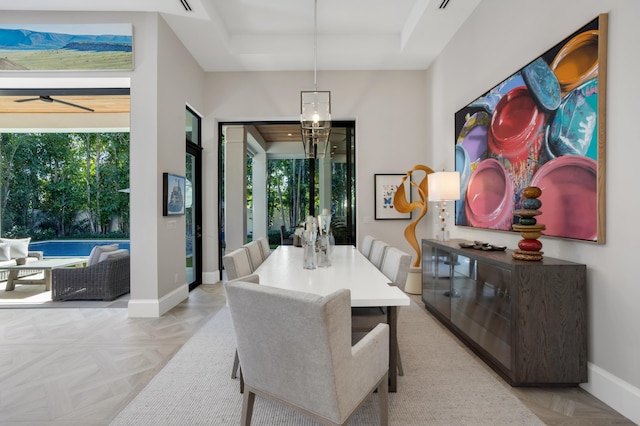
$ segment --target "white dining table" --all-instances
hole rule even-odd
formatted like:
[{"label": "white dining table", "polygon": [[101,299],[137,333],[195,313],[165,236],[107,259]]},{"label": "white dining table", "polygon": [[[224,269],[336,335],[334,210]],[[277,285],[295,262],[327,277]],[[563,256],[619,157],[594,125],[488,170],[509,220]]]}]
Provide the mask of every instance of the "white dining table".
[{"label": "white dining table", "polygon": [[311,293],[324,296],[343,288],[351,290],[351,307],[387,307],[387,322],[390,328],[389,351],[389,390],[395,392],[397,388],[397,325],[398,307],[410,305],[410,299],[400,288],[390,285],[390,280],[353,246],[339,245],[333,249],[331,266],[312,269],[303,269],[303,249],[295,246],[278,246],[254,272],[260,277],[260,284],[280,288]]}]

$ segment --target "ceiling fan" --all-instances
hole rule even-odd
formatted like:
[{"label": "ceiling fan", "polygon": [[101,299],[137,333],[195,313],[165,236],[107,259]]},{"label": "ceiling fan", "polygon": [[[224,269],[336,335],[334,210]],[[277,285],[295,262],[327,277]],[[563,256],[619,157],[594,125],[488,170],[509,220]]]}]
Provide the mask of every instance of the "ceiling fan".
[{"label": "ceiling fan", "polygon": [[77,108],[85,110],[90,112],[94,112],[96,110],[80,105],[53,98],[47,95],[43,96],[42,95],[34,98],[32,98],[15,100],[15,102],[27,102],[31,101],[38,100],[45,102],[51,103],[55,102],[71,106]]}]

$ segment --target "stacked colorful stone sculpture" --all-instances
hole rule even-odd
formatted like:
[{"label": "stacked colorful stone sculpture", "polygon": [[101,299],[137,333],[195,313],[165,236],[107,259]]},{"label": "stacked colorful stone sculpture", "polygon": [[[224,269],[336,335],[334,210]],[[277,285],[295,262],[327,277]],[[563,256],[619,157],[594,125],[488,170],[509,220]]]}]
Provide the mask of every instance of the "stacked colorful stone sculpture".
[{"label": "stacked colorful stone sculpture", "polygon": [[522,203],[522,209],[513,211],[514,215],[519,216],[519,223],[512,225],[513,230],[520,232],[523,239],[518,242],[519,249],[513,250],[512,257],[515,259],[537,261],[542,260],[543,256],[542,248],[542,244],[538,239],[545,228],[545,224],[538,224],[535,217],[541,214],[540,208],[542,204],[539,198],[542,193],[541,189],[537,187],[531,186],[523,189],[522,194],[525,198]]}]

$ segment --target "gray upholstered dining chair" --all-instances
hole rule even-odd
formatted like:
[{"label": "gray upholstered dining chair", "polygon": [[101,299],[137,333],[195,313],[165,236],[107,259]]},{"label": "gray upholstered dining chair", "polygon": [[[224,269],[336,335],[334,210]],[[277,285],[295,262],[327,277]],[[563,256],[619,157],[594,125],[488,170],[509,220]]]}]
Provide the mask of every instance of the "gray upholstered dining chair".
[{"label": "gray upholstered dining chair", "polygon": [[[411,255],[408,254],[393,246],[387,246],[380,270],[390,280],[390,284],[398,287],[404,291],[405,286],[411,262]],[[365,332],[370,330],[380,323],[384,323],[388,320],[386,310],[381,307],[361,307],[352,309],[352,328],[355,333]],[[400,376],[404,375],[399,348],[398,350],[398,373]],[[396,341],[396,347],[399,347]]]},{"label": "gray upholstered dining chair", "polygon": [[[232,369],[231,378],[234,379],[238,377],[238,371],[240,371],[240,393],[244,392],[244,381],[242,375],[241,369],[239,363],[239,358],[237,348],[234,356],[234,360]],[[258,275],[253,274],[241,277],[228,281],[230,282],[247,282],[257,284],[259,284],[260,280]]]},{"label": "gray upholstered dining chair", "polygon": [[268,237],[262,237],[257,240],[259,242],[262,253],[262,255],[263,261],[267,259],[267,258],[271,253],[271,251]]},{"label": "gray upholstered dining chair", "polygon": [[381,240],[375,239],[372,243],[371,250],[369,254],[368,259],[380,270],[382,263],[385,253],[386,249],[391,245]]},{"label": "gray upholstered dining chair", "polygon": [[391,284],[398,287],[404,291],[411,262],[411,255],[410,255],[395,247],[390,246],[386,248],[380,269],[385,276],[391,280]]},{"label": "gray upholstered dining chair", "polygon": [[[231,281],[238,280],[248,281],[255,283],[259,283],[259,276],[251,274],[254,270],[250,254],[250,250],[245,246],[243,246],[223,256],[223,265],[226,272],[227,280]],[[237,376],[239,360],[236,349],[231,377],[235,379]],[[241,376],[240,390],[243,391],[243,382]]]},{"label": "gray upholstered dining chair", "polygon": [[258,241],[252,241],[242,246],[248,250],[249,257],[251,264],[252,272],[256,270],[263,262],[263,257],[262,250]]},{"label": "gray upholstered dining chair", "polygon": [[370,253],[372,244],[375,239],[373,236],[369,235],[365,235],[362,242],[362,247],[361,245],[360,251],[364,256],[368,258]]},{"label": "gray upholstered dining chair", "polygon": [[379,324],[353,347],[351,343],[350,310],[350,292],[345,288],[324,296],[242,282],[225,283],[226,292],[245,383],[241,424],[250,425],[256,395],[279,403],[326,424],[344,425],[355,411],[377,389],[381,424],[386,425],[388,421],[388,395],[389,329],[387,324]]},{"label": "gray upholstered dining chair", "polygon": [[244,276],[250,275],[253,271],[251,262],[248,251],[245,247],[241,247],[235,250],[234,250],[229,253],[224,255],[222,259],[224,268],[227,276],[227,280],[232,280]]}]

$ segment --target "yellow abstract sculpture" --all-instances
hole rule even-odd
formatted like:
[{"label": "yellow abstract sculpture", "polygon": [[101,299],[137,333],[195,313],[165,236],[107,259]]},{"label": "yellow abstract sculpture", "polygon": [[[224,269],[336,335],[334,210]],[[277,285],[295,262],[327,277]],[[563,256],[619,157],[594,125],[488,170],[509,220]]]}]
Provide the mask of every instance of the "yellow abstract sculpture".
[{"label": "yellow abstract sculpture", "polygon": [[[412,266],[416,268],[420,266],[421,258],[421,250],[416,237],[415,230],[418,223],[426,214],[428,210],[428,175],[435,172],[430,168],[423,165],[416,165],[413,169],[407,172],[397,190],[394,196],[394,207],[398,212],[405,213],[409,213],[413,210],[419,208],[421,213],[407,226],[404,232],[405,237],[409,243],[414,249],[416,253],[416,259]],[[405,192],[405,182],[416,170],[424,171],[425,175],[421,182],[417,185],[412,179],[410,182],[411,186],[416,187],[419,195],[420,199],[412,202],[408,202]]]}]

